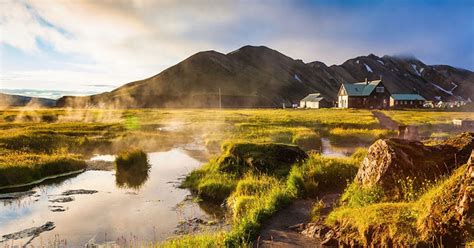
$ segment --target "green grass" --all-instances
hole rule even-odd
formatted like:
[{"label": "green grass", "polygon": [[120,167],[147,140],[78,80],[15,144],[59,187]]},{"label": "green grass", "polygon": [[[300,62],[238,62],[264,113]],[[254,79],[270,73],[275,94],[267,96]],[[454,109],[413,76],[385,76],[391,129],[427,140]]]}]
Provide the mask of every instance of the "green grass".
[{"label": "green grass", "polygon": [[343,189],[345,188],[349,181],[353,180],[363,157],[365,150],[359,150],[350,157],[348,158],[333,158],[325,157],[315,153],[311,154],[308,160],[302,165],[300,169],[303,176],[304,190],[309,194],[320,191]]}]

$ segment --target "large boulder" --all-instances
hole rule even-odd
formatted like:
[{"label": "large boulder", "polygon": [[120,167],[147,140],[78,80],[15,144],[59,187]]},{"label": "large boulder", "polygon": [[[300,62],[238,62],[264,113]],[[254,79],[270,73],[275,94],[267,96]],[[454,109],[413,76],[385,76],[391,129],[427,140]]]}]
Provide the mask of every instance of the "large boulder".
[{"label": "large boulder", "polygon": [[270,143],[268,144],[241,143],[236,143],[223,146],[223,153],[217,160],[220,172],[233,173],[241,175],[248,171],[255,171],[265,173],[280,175],[285,175],[290,169],[293,164],[301,161],[307,158],[309,156],[297,146]]},{"label": "large boulder", "polygon": [[420,142],[393,138],[389,139],[382,139],[377,141],[369,148],[368,153],[359,169],[355,179],[355,182],[362,186],[378,186],[382,188],[388,196],[395,198],[402,198],[402,189],[406,186],[407,179],[412,182],[411,186],[416,188],[429,181],[431,182],[451,172],[456,168],[466,163],[470,157],[473,147],[473,139],[474,133],[468,133],[466,132],[436,145],[426,145]]}]

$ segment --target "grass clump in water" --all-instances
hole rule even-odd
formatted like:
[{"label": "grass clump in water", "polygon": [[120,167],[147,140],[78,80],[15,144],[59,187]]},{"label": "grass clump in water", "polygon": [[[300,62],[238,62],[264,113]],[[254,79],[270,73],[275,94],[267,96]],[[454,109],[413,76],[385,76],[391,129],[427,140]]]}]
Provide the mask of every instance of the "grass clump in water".
[{"label": "grass clump in water", "polygon": [[115,161],[116,165],[116,184],[120,187],[130,188],[135,189],[139,189],[147,180],[149,176],[149,172],[150,166],[148,162],[147,154],[142,150],[134,148],[127,151],[123,151],[119,153],[116,157]]},{"label": "grass clump in water", "polygon": [[115,159],[115,164],[116,162],[117,169],[121,169],[126,170],[136,168],[138,167],[143,168],[147,168],[148,170],[148,160],[147,155],[143,150],[135,148],[129,150],[118,153]]}]

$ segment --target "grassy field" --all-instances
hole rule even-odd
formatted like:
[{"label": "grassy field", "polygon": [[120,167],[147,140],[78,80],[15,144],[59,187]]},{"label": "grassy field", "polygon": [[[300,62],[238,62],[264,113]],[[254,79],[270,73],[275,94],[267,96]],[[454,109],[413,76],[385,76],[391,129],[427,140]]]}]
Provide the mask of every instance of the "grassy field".
[{"label": "grassy field", "polygon": [[415,125],[419,126],[424,125],[432,126],[439,125],[451,125],[453,119],[461,119],[474,120],[474,112],[447,112],[424,110],[411,111],[401,110],[391,110],[382,112],[397,122],[406,125]]},{"label": "grassy field", "polygon": [[[61,172],[76,170],[80,161],[86,159],[95,153],[115,153],[131,147],[137,147],[147,151],[166,150],[175,145],[188,143],[197,138],[202,140],[212,153],[218,154],[222,144],[236,142],[270,143],[272,142],[298,145],[307,150],[320,149],[320,137],[333,135],[335,140],[349,139],[356,134],[364,137],[364,141],[368,142],[380,137],[380,130],[372,129],[378,127],[377,121],[368,110],[330,110],[308,111],[282,110],[159,110],[152,109],[132,110],[86,110],[44,109],[37,110],[21,109],[0,110],[0,169],[9,175],[7,180],[2,181],[2,186],[32,181]],[[19,176],[25,173],[12,173],[16,168],[28,171],[31,176]],[[336,135],[333,129],[338,130]]]},{"label": "grassy field", "polygon": [[[31,182],[47,176],[85,168],[85,161],[94,153],[115,154],[133,147],[147,152],[167,150],[177,145],[200,141],[210,150],[210,161],[189,175],[183,185],[194,190],[204,199],[221,202],[225,201],[231,216],[231,230],[227,232],[197,234],[171,240],[156,246],[173,247],[186,246],[209,247],[216,243],[228,246],[247,246],[258,234],[263,221],[298,197],[314,195],[318,191],[337,188],[344,189],[354,176],[365,153],[363,148],[347,158],[327,158],[315,152],[321,150],[321,138],[327,138],[334,145],[353,147],[368,147],[374,140],[395,135],[393,131],[382,129],[377,120],[369,110],[350,110],[328,109],[315,110],[241,109],[237,110],[189,109],[94,110],[77,110],[56,109],[34,110],[11,109],[0,111],[0,186]],[[270,170],[221,171],[219,158],[225,157],[227,148],[243,143],[253,148],[255,144],[279,143],[299,146],[306,151],[311,151],[308,159],[278,172]],[[330,223],[343,221],[363,212],[378,214],[403,209],[412,209],[415,203],[380,203],[381,197],[375,189],[368,192],[352,192],[355,196],[349,199],[347,204],[332,215]],[[442,124],[452,132],[448,125],[451,118],[474,119],[473,113],[453,113],[418,111],[385,111],[384,113],[400,123],[423,125],[435,125]],[[129,176],[117,177],[117,184],[126,187],[140,187],[140,182],[131,181]],[[442,127],[435,136],[447,137]],[[143,153],[136,152],[136,157],[144,160]],[[119,158],[128,159],[129,154],[125,154]],[[356,228],[362,228],[363,224],[357,224]],[[380,205],[381,211],[375,204],[390,204]]]}]

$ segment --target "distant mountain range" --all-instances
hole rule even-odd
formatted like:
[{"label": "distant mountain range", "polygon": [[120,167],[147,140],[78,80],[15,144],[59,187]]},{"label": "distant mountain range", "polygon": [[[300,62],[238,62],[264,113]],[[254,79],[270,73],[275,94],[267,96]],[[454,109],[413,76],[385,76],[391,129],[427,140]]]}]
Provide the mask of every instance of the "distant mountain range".
[{"label": "distant mountain range", "polygon": [[45,98],[32,97],[17,95],[12,95],[8,94],[0,93],[0,107],[22,107],[26,106],[37,107],[54,107],[56,104],[56,100]]},{"label": "distant mountain range", "polygon": [[350,59],[340,65],[329,66],[317,61],[308,63],[293,59],[277,51],[264,46],[245,46],[226,55],[215,51],[200,52],[150,78],[126,84],[112,91],[89,96],[66,96],[57,100],[57,107],[82,107],[136,108],[159,107],[219,107],[219,90],[221,94],[222,107],[274,107],[297,102],[309,93],[319,92],[328,100],[335,100],[340,86],[343,82],[358,82],[383,78],[384,83],[391,93],[418,93],[429,100],[441,99],[446,100],[466,99],[474,95],[474,72],[445,65],[427,65],[415,58],[387,56],[379,57],[372,54]]}]

